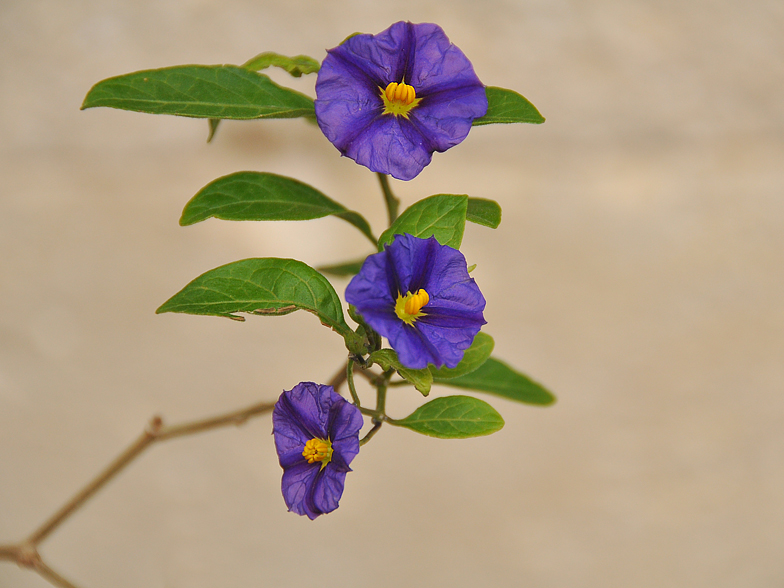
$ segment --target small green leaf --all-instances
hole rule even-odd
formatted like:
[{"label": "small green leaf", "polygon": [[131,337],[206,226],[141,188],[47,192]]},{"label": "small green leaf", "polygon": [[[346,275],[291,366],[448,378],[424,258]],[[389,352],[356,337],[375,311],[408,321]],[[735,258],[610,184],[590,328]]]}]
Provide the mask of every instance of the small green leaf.
[{"label": "small green leaf", "polygon": [[468,374],[479,368],[490,356],[494,347],[494,340],[487,334],[481,332],[476,335],[472,344],[465,352],[463,358],[455,368],[450,368],[444,367],[437,369],[431,365],[429,368],[435,381],[447,380]]},{"label": "small green leaf", "polygon": [[300,77],[304,74],[318,73],[321,64],[313,58],[304,55],[300,55],[293,57],[289,57],[272,52],[263,52],[246,62],[242,67],[254,71],[260,71],[269,67],[274,66],[283,69],[294,77]]},{"label": "small green leaf", "polygon": [[477,437],[494,433],[503,427],[504,421],[500,414],[488,404],[476,398],[465,396],[450,396],[435,399],[418,408],[414,413],[401,420],[390,420],[390,424],[406,427],[416,432],[429,436],[448,439]]},{"label": "small green leaf", "polygon": [[391,349],[381,349],[372,353],[368,358],[373,362],[377,364],[384,370],[395,369],[401,377],[410,383],[425,396],[429,394],[433,380],[433,376],[427,368],[421,369],[412,369],[404,367],[400,362],[395,351]]},{"label": "small green leaf", "polygon": [[340,299],[327,279],[311,267],[297,260],[272,258],[252,258],[231,263],[206,272],[192,281],[160,307],[155,313],[174,312],[201,315],[223,316],[241,321],[245,319],[235,314],[242,312],[265,316],[279,316],[302,309],[314,313],[324,325],[330,327],[347,339],[355,335],[345,321]]},{"label": "small green leaf", "polygon": [[364,257],[354,261],[345,262],[345,263],[326,266],[320,266],[317,268],[319,272],[341,277],[352,276],[358,274],[366,258]]},{"label": "small green leaf", "polygon": [[511,90],[488,86],[486,90],[488,101],[488,109],[486,115],[473,121],[474,126],[498,123],[527,123],[540,124],[545,122],[545,118],[541,115],[534,105],[521,95]]},{"label": "small green leaf", "polygon": [[469,198],[468,201],[466,220],[474,223],[494,229],[498,227],[501,221],[501,216],[502,212],[499,204],[493,200],[476,198]]},{"label": "small green leaf", "polygon": [[232,221],[307,220],[332,215],[339,217],[355,226],[375,244],[375,239],[368,223],[361,215],[347,209],[307,184],[287,177],[269,173],[253,172],[238,172],[214,180],[197,193],[185,206],[179,225],[188,226],[212,217]]},{"label": "small green leaf", "polygon": [[208,121],[209,127],[209,131],[207,141],[207,143],[211,143],[216,133],[221,120],[222,119],[210,118]]},{"label": "small green leaf", "polygon": [[384,246],[392,242],[395,235],[408,233],[415,237],[424,238],[435,236],[439,243],[458,249],[462,241],[464,230],[469,197],[462,195],[441,194],[428,197],[417,202],[405,210],[385,232],[379,238],[379,251],[383,250]]},{"label": "small green leaf", "polygon": [[451,379],[438,380],[438,383],[455,387],[485,392],[523,403],[542,405],[548,405],[555,402],[555,397],[546,389],[526,376],[514,370],[503,362],[491,357],[476,370],[466,375]]},{"label": "small green leaf", "polygon": [[136,72],[99,81],[87,94],[81,109],[103,106],[155,114],[166,114],[201,118],[226,119],[290,118],[315,116],[313,100],[304,94],[276,85],[268,76],[251,71],[245,68],[229,65],[208,66],[188,65]]}]

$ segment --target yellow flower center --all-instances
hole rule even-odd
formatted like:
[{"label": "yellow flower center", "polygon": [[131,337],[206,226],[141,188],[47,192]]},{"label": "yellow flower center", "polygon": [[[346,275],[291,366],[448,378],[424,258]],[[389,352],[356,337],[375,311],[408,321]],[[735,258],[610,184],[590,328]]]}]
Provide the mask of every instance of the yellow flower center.
[{"label": "yellow flower center", "polygon": [[424,289],[420,289],[414,294],[409,292],[404,296],[399,293],[395,307],[395,311],[398,317],[407,324],[412,325],[419,317],[426,315],[420,310],[429,303],[429,295]]},{"label": "yellow flower center", "polygon": [[416,93],[414,87],[403,82],[391,82],[385,89],[379,88],[384,104],[383,114],[390,114],[407,118],[410,110],[417,106],[421,99],[416,97]]},{"label": "yellow flower center", "polygon": [[308,463],[321,462],[321,466],[322,470],[330,461],[333,453],[332,443],[328,440],[323,440],[318,438],[314,438],[306,442],[302,454],[307,459]]}]

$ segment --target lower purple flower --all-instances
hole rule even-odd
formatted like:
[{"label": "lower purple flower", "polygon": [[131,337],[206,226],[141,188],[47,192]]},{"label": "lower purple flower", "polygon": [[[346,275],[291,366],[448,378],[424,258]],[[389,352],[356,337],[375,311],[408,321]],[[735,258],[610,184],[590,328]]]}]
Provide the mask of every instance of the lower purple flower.
[{"label": "lower purple flower", "polygon": [[273,433],[280,464],[284,471],[282,479],[282,493],[289,511],[308,516],[311,520],[336,509],[343,492],[346,474],[352,469],[348,466],[359,451],[359,432],[363,425],[363,419],[359,409],[337,394],[331,386],[302,382],[289,391],[284,391],[273,409]]},{"label": "lower purple flower", "polygon": [[388,339],[403,366],[414,369],[425,368],[430,363],[440,368],[444,365],[453,369],[462,359],[465,352],[485,322],[483,315],[485,300],[474,280],[469,276],[465,258],[458,250],[438,243],[434,236],[424,240],[407,234],[396,236],[394,241],[381,252],[368,257],[357,275],[350,282],[346,291],[346,301],[355,306],[369,326]]}]

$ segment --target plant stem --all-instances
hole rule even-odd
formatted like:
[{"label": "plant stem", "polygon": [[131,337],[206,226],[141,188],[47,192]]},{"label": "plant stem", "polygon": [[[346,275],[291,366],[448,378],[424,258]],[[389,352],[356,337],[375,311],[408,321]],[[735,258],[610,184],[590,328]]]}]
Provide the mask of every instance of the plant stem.
[{"label": "plant stem", "polygon": [[172,426],[164,426],[161,417],[154,417],[142,435],[79,492],[35,531],[31,535],[26,541],[35,547],[52,533],[61,523],[77,510],[100,489],[154,442],[192,434],[227,425],[240,425],[252,417],[272,410],[274,405],[269,403],[260,403],[247,408],[211,418]]},{"label": "plant stem", "polygon": [[390,186],[388,176],[382,173],[377,173],[385,199],[387,210],[388,211],[389,225],[391,226],[398,216],[398,212],[400,201],[392,192]]},{"label": "plant stem", "polygon": [[384,373],[382,377],[378,380],[376,385],[377,389],[377,394],[376,411],[385,417],[385,407],[387,387],[389,380],[395,372],[392,368]]},{"label": "plant stem", "polygon": [[351,358],[349,358],[345,372],[348,385],[351,396],[354,403],[358,408],[361,408],[361,404],[356,389],[354,381],[354,360]]},{"label": "plant stem", "polygon": [[348,366],[344,366],[338,371],[328,383],[328,385],[333,387],[337,391],[340,387],[347,379],[347,372]]},{"label": "plant stem", "polygon": [[358,407],[361,413],[366,416],[370,416],[373,420],[380,421],[387,421],[389,418],[375,410],[362,407]]},{"label": "plant stem", "polygon": [[53,584],[62,588],[78,588],[53,570],[44,562],[41,559],[35,567],[35,569],[40,575],[48,580]]},{"label": "plant stem", "polygon": [[361,446],[367,443],[376,433],[382,426],[383,422],[373,419],[373,426],[369,432],[359,441],[359,445]]},{"label": "plant stem", "polygon": [[95,478],[29,536],[27,540],[32,546],[36,546],[47,537],[67,518],[77,510],[93,495],[118,473],[123,469],[151,443],[155,440],[155,434],[150,427],[142,435],[114,460]]}]

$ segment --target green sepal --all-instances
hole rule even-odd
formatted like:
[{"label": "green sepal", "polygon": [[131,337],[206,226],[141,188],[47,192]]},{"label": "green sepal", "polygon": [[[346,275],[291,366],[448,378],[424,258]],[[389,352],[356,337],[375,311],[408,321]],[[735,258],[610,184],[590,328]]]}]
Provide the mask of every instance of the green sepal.
[{"label": "green sepal", "polygon": [[490,356],[494,347],[494,341],[491,336],[481,332],[476,335],[472,344],[464,353],[463,359],[458,364],[455,368],[442,367],[438,369],[431,365],[429,368],[436,383],[466,375],[480,368]]},{"label": "green sepal", "polygon": [[548,405],[555,402],[555,396],[542,386],[521,373],[513,369],[505,363],[492,357],[490,357],[477,369],[465,375],[450,379],[438,379],[437,383],[454,387],[484,392],[519,402],[538,405]]},{"label": "green sepal", "polygon": [[186,204],[179,222],[184,227],[212,217],[224,220],[241,221],[291,221],[317,219],[330,215],[336,216],[352,224],[375,244],[375,238],[367,221],[359,214],[349,210],[314,188],[297,180],[275,174],[243,171],[218,178],[203,188]]},{"label": "green sepal", "polygon": [[372,353],[369,357],[370,361],[377,364],[384,370],[395,369],[400,376],[414,386],[424,397],[429,394],[433,381],[433,377],[429,369],[415,369],[407,368],[401,364],[395,351],[391,349],[381,349]]},{"label": "green sepal", "polygon": [[388,420],[391,424],[408,428],[416,432],[433,437],[448,439],[458,439],[489,435],[501,429],[504,425],[504,420],[496,410],[484,401],[468,396],[448,396],[435,399],[426,403],[404,419],[398,420]]},{"label": "green sepal", "polygon": [[272,66],[280,68],[284,70],[291,75],[298,78],[305,74],[317,73],[320,68],[320,63],[314,58],[304,55],[299,55],[294,57],[290,57],[273,52],[263,52],[244,63],[242,67],[257,72]]},{"label": "green sepal", "polygon": [[308,96],[276,84],[267,76],[241,67],[230,65],[187,65],[135,72],[106,79],[95,84],[85,98],[82,109],[102,106],[155,114],[166,114],[200,118],[245,119],[315,117],[313,100]]},{"label": "green sepal", "polygon": [[313,268],[298,260],[273,258],[251,258],[227,264],[206,272],[192,281],[157,309],[156,313],[174,312],[201,315],[221,316],[240,321],[246,320],[235,313],[248,313],[261,316],[280,316],[299,310],[305,310],[315,314],[323,325],[330,327],[346,339],[347,344],[358,336],[345,322],[340,299],[328,280]]},{"label": "green sepal", "polygon": [[415,203],[404,211],[387,230],[382,233],[378,241],[379,251],[383,251],[384,246],[392,242],[396,234],[408,234],[420,238],[427,238],[434,236],[439,243],[458,249],[461,244],[464,231],[469,197],[465,195],[440,194],[425,198]]},{"label": "green sepal", "polygon": [[488,86],[486,92],[488,103],[487,113],[482,117],[473,120],[473,126],[492,124],[527,123],[540,124],[545,122],[545,118],[541,115],[535,106],[523,96],[511,90]]},{"label": "green sepal", "polygon": [[491,199],[469,198],[467,207],[466,220],[480,225],[494,229],[500,225],[502,213],[500,205]]}]

